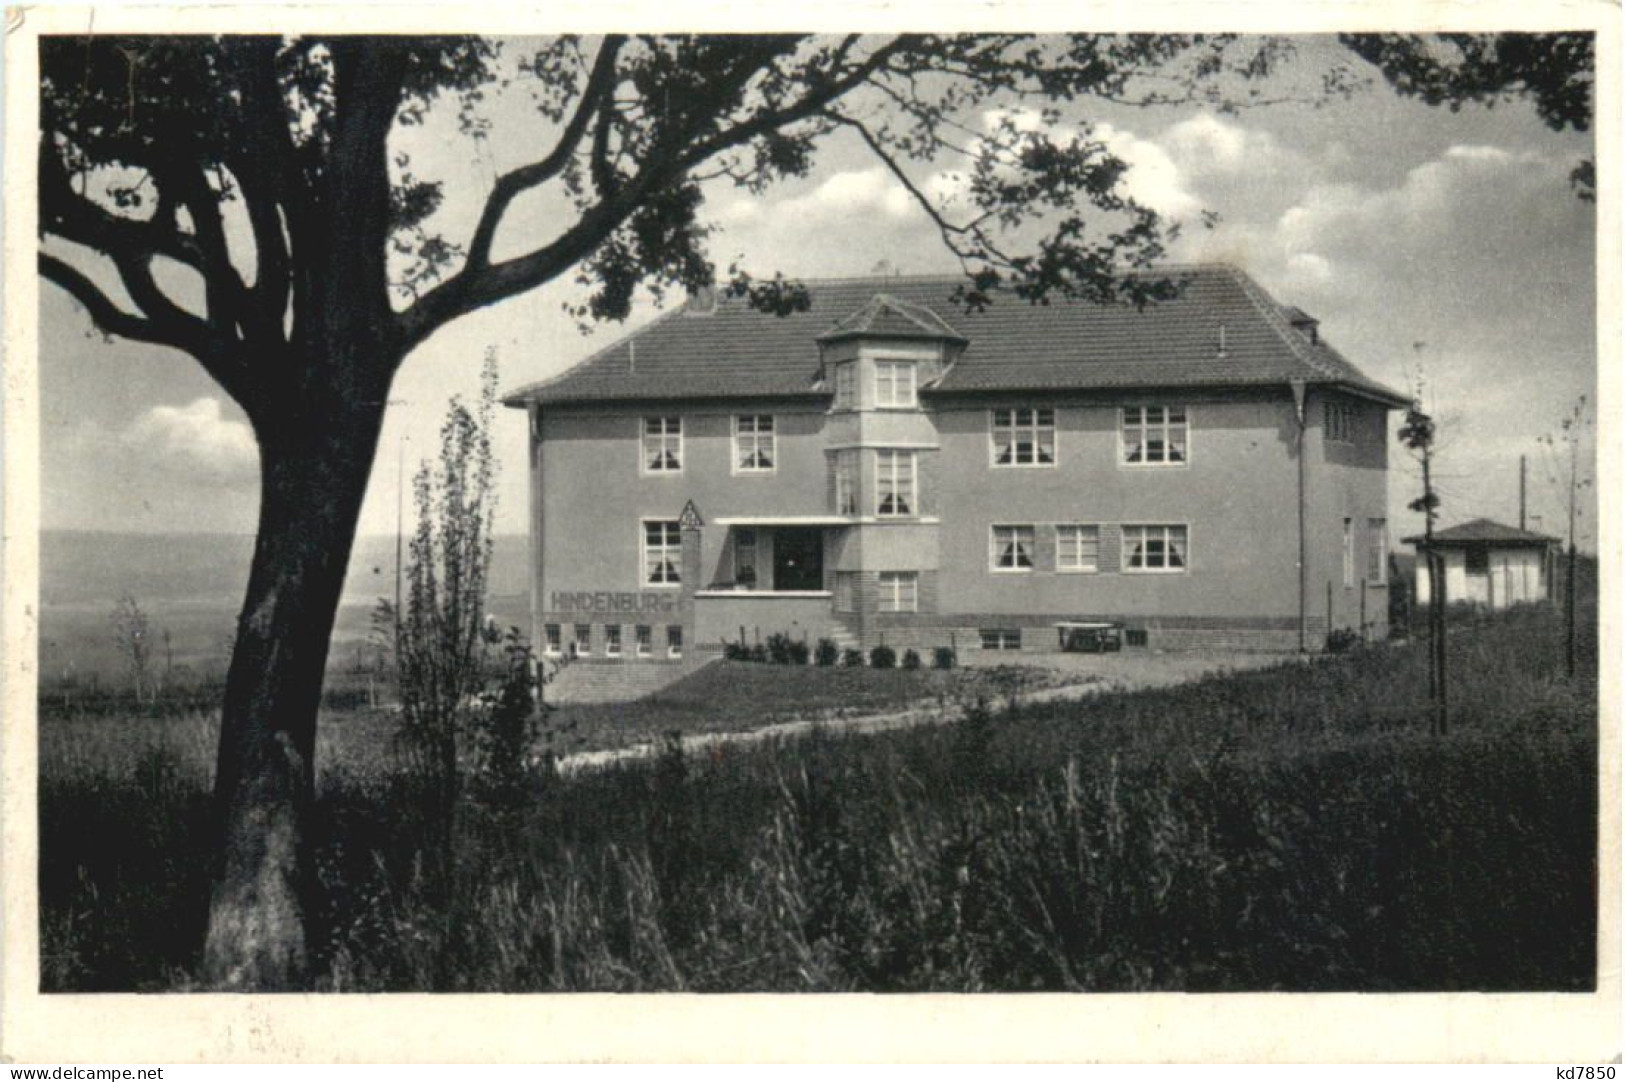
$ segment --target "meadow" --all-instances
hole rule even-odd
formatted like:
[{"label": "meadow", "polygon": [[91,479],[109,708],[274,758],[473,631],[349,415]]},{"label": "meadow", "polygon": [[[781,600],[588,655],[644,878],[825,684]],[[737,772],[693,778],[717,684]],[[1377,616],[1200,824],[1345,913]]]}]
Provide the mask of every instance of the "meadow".
[{"label": "meadow", "polygon": [[[994,710],[972,696],[942,697],[943,724],[864,736],[827,729],[807,737],[693,753],[675,736],[654,759],[565,776],[539,773],[523,793],[469,791],[452,823],[437,822],[393,759],[381,724],[324,724],[310,887],[317,989],[335,991],[1588,990],[1596,982],[1597,694],[1594,630],[1582,642],[1580,672],[1566,678],[1557,613],[1536,609],[1458,620],[1451,637],[1453,721],[1448,736],[1429,731],[1424,643],[1387,644],[1174,687]],[[47,717],[40,725],[42,987],[55,991],[192,989],[208,896],[210,716],[198,712],[169,718]],[[760,689],[739,689],[729,710],[743,714]]]}]

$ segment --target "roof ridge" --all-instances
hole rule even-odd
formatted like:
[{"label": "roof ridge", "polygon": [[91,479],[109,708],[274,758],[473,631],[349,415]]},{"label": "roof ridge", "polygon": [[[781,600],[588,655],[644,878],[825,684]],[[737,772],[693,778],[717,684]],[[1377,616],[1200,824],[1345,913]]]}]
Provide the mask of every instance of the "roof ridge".
[{"label": "roof ridge", "polygon": [[[969,278],[963,273],[941,272],[937,273],[905,274],[838,275],[826,277],[806,277],[786,275],[787,279],[806,284],[829,285],[853,285],[892,282],[917,283],[940,282],[968,282]],[[1219,261],[1198,261],[1161,263],[1146,268],[1126,269],[1112,272],[1114,277],[1122,278],[1180,271],[1199,271],[1210,272],[1228,269],[1234,269],[1234,265]]]}]

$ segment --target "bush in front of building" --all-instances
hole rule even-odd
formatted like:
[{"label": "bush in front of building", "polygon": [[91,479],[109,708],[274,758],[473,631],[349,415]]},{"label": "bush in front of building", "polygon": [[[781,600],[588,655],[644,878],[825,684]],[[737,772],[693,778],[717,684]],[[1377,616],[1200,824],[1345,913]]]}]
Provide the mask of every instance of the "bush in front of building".
[{"label": "bush in front of building", "polygon": [[753,660],[750,646],[742,640],[738,642],[725,641],[723,647],[723,653],[726,660],[747,662]]},{"label": "bush in front of building", "polygon": [[842,665],[849,668],[856,667],[863,667],[865,663],[864,656],[860,649],[853,647],[848,647],[843,651],[842,658]]},{"label": "bush in front of building", "polygon": [[953,647],[939,646],[933,649],[932,668],[939,670],[950,670],[954,668],[957,662],[956,652]]},{"label": "bush in front of building", "polygon": [[901,663],[903,669],[912,671],[919,670],[922,666],[922,658],[916,650],[909,648],[903,653]]},{"label": "bush in front of building", "polygon": [[789,664],[791,660],[791,651],[792,641],[785,633],[775,632],[770,635],[767,641],[767,649],[769,660],[775,664]]},{"label": "bush in front of building", "polygon": [[1336,628],[1329,633],[1326,640],[1326,650],[1331,653],[1340,653],[1352,648],[1358,644],[1360,640],[1359,632],[1351,628]]},{"label": "bush in front of building", "polygon": [[794,639],[784,633],[773,633],[769,638],[766,645],[767,659],[775,664],[786,665],[807,665],[809,658],[809,649],[805,641]]},{"label": "bush in front of building", "polygon": [[897,657],[895,650],[884,643],[873,648],[869,656],[870,666],[876,669],[891,669],[896,667]]},{"label": "bush in front of building", "polygon": [[761,643],[757,643],[750,648],[746,659],[752,662],[766,664],[769,658],[768,651],[765,645]]},{"label": "bush in front of building", "polygon": [[833,667],[839,660],[840,654],[838,646],[831,638],[820,638],[817,643],[814,652],[814,659],[819,667]]}]

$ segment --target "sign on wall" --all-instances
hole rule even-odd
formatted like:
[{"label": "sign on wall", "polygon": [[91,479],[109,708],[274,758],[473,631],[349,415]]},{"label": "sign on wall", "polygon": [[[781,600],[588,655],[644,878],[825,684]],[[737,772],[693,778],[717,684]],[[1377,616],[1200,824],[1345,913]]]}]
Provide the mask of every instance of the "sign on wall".
[{"label": "sign on wall", "polygon": [[669,613],[675,610],[677,599],[676,594],[667,592],[631,591],[553,591],[550,595],[549,611],[634,614],[649,612]]}]

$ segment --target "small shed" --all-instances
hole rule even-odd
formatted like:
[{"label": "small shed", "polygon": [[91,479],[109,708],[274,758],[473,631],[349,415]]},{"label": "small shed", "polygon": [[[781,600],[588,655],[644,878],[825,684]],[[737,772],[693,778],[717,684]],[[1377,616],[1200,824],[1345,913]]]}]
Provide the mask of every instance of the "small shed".
[{"label": "small shed", "polygon": [[[1433,533],[1432,548],[1444,559],[1447,602],[1465,602],[1501,609],[1517,603],[1546,601],[1551,597],[1553,561],[1559,545],[1558,539],[1480,518]],[[1419,551],[1416,566],[1416,603],[1429,604],[1432,592],[1428,563],[1422,556],[1427,544],[1424,535],[1404,538]]]}]

